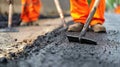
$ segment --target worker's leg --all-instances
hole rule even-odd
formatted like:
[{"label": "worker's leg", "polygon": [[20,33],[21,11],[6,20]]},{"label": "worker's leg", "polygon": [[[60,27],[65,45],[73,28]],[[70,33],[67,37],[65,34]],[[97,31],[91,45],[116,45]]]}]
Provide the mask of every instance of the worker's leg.
[{"label": "worker's leg", "polygon": [[85,21],[89,13],[89,9],[87,0],[70,0],[70,2],[71,8],[70,6],[71,15],[73,18],[74,22],[78,22],[85,23]]},{"label": "worker's leg", "polygon": [[[30,23],[31,26],[31,23],[36,25],[36,23],[32,23],[33,22],[35,21],[38,20],[40,14],[40,7],[41,7],[41,3],[40,3],[40,0],[22,0],[22,13],[21,13],[21,18],[23,23],[21,25],[26,25],[26,23]],[[38,25],[38,24],[37,25]]]},{"label": "worker's leg", "polygon": [[73,20],[75,23],[74,24],[69,26],[68,31],[78,32],[82,30],[83,26],[83,24],[84,24],[89,12],[89,9],[87,0],[70,0],[70,7],[71,15],[73,19]]},{"label": "worker's leg", "polygon": [[29,22],[29,17],[28,19],[29,11],[29,7],[28,9],[29,4],[29,0],[21,0],[22,9],[21,14],[21,18],[22,22],[27,23]]},{"label": "worker's leg", "polygon": [[[100,2],[97,9],[95,14],[92,20],[91,25],[91,26],[97,24],[103,24],[105,20],[104,16],[105,10],[105,0],[100,0]],[[92,1],[90,5],[90,9],[92,9],[93,5],[95,1],[96,0],[90,0]]]},{"label": "worker's leg", "polygon": [[[104,23],[105,19],[104,20],[105,7],[105,0],[100,0],[100,2],[97,9],[95,14],[91,22],[91,24],[90,24],[94,32],[106,32],[106,30],[104,26],[102,24]],[[92,8],[95,1],[96,0],[92,0],[91,4],[90,5],[90,10]]]},{"label": "worker's leg", "polygon": [[34,21],[38,20],[40,14],[40,10],[41,6],[40,0],[30,0],[32,1],[29,7],[29,18],[32,20],[30,21]]}]

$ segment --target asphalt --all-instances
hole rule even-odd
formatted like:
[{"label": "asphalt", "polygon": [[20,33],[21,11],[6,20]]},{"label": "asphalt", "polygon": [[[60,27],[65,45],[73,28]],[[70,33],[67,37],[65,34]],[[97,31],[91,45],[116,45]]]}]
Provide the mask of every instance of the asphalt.
[{"label": "asphalt", "polygon": [[[15,58],[12,60],[8,60],[4,58],[1,58],[2,63],[1,61],[0,67],[119,67],[120,65],[120,28],[120,18],[119,20],[120,15],[106,13],[105,16],[106,20],[104,26],[106,27],[107,31],[106,33],[101,33],[87,32],[86,37],[93,39],[96,41],[97,41],[98,45],[84,44],[77,43],[73,42],[69,42],[64,31],[60,28],[46,34],[41,36],[38,36],[36,40],[34,41],[32,45],[26,46],[24,49],[24,51],[17,55],[11,54],[11,57]],[[74,34],[72,33],[67,32],[67,34],[72,34],[77,36],[80,33],[75,32]]]}]

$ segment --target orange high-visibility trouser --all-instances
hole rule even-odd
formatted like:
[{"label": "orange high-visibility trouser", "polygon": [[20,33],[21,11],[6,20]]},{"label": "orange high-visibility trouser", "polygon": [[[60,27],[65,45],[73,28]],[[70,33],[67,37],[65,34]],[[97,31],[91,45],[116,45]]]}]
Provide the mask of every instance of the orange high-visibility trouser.
[{"label": "orange high-visibility trouser", "polygon": [[[73,18],[74,22],[80,22],[84,24],[86,20],[93,5],[95,1],[96,0],[91,0],[90,7],[88,4],[87,0],[70,0],[70,2],[71,8],[70,6],[71,15]],[[100,4],[99,4],[95,14],[92,20],[90,25],[92,25],[90,26],[94,25],[98,23],[99,24],[103,24],[105,20],[104,18],[105,6],[105,0],[100,0]]]},{"label": "orange high-visibility trouser", "polygon": [[40,13],[40,9],[41,5],[40,0],[21,0],[22,2],[22,7],[21,18],[22,22],[32,22],[38,20]]}]

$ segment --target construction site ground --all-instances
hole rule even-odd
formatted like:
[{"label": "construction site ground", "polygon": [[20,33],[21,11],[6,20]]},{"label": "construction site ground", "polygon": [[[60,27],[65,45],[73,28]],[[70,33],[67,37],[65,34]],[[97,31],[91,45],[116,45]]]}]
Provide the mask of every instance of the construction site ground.
[{"label": "construction site ground", "polygon": [[[95,33],[91,31],[88,31],[86,35],[86,37],[90,38],[97,41],[98,45],[84,44],[77,43],[73,42],[69,42],[66,36],[66,34],[77,35],[75,36],[79,35],[79,32],[75,32],[71,33],[69,32],[65,32],[59,28],[62,24],[61,20],[58,18],[40,19],[38,22],[40,26],[22,26],[16,27],[14,28],[20,31],[18,32],[11,32],[5,33],[7,32],[1,32],[0,35],[0,67],[119,67],[120,65],[120,18],[119,20],[120,15],[106,13],[105,16],[106,21],[105,21],[104,25],[106,28],[107,32],[105,33]],[[69,16],[65,18],[65,19],[69,25],[70,24],[72,23],[72,18]]]},{"label": "construction site ground", "polygon": [[[21,51],[23,48],[25,46],[29,44],[32,44],[33,42],[38,36],[45,35],[45,34],[50,32],[57,28],[59,28],[62,24],[61,20],[59,18],[55,18],[49,19],[51,18],[47,18],[45,19],[41,19],[36,22],[40,25],[38,26],[24,26],[12,27],[16,30],[18,31],[14,32],[0,32],[0,40],[1,38],[0,43],[0,51],[1,49],[0,54],[0,58],[6,56],[6,54],[10,53],[11,52]],[[66,21],[70,21],[72,19],[69,17],[68,16]],[[5,28],[0,28],[5,30],[7,29]],[[17,47],[17,48],[15,47],[16,45]]]}]

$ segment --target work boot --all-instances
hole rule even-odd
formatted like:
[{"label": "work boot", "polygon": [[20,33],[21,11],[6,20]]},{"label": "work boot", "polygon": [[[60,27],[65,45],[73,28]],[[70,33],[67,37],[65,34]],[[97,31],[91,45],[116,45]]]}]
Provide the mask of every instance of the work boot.
[{"label": "work boot", "polygon": [[28,23],[23,22],[19,25],[24,26],[38,26],[40,25],[36,22],[26,22]]},{"label": "work boot", "polygon": [[82,29],[84,25],[85,24],[79,23],[75,23],[71,25],[70,25],[68,29],[68,32],[80,32]]},{"label": "work boot", "polygon": [[29,26],[29,23],[23,22],[21,22],[20,26]]},{"label": "work boot", "polygon": [[92,30],[96,33],[106,32],[106,28],[102,25],[101,24],[97,24],[93,26],[92,25]]},{"label": "work boot", "polygon": [[36,22],[31,22],[31,25],[34,26],[38,26],[40,25]]}]

